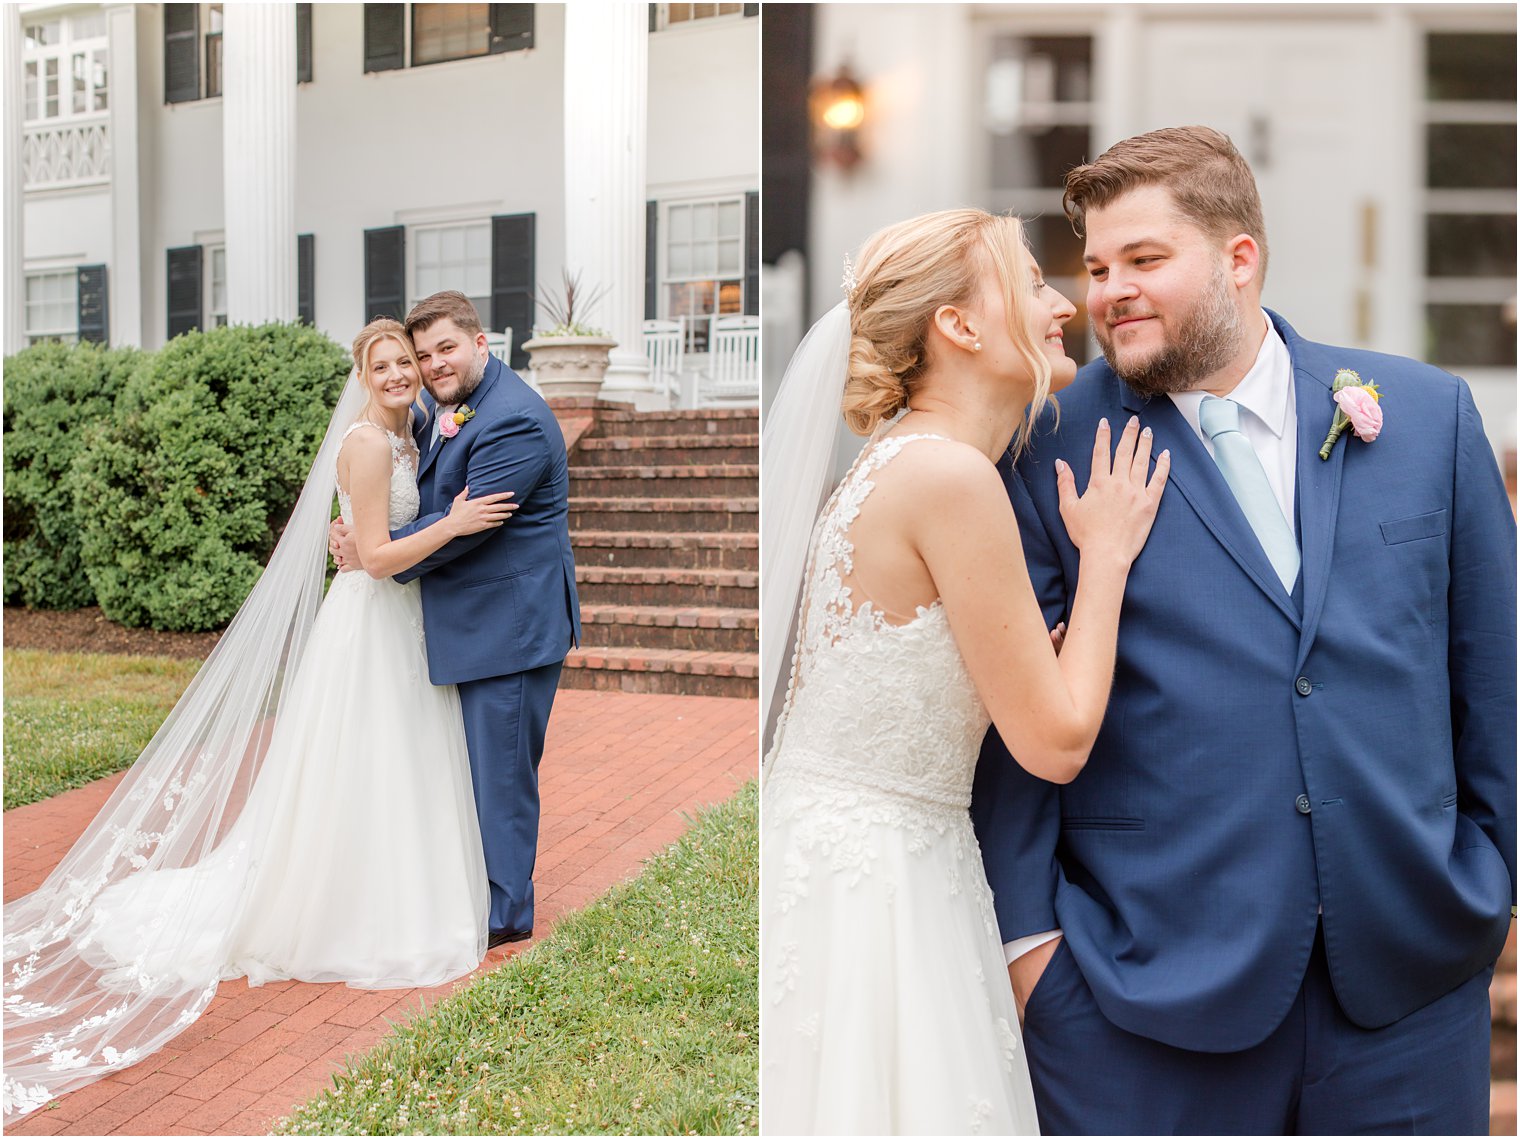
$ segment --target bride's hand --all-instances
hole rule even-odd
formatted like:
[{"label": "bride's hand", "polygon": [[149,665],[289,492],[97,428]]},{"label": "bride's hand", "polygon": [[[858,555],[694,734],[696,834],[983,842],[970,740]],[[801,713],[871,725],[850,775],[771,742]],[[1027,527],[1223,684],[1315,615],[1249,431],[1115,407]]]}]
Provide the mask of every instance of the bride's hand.
[{"label": "bride's hand", "polygon": [[1090,478],[1086,491],[1078,497],[1072,467],[1057,459],[1057,482],[1060,511],[1070,538],[1086,558],[1096,554],[1110,553],[1127,567],[1138,556],[1149,535],[1170,469],[1170,452],[1164,450],[1157,458],[1153,475],[1149,468],[1152,438],[1150,429],[1140,430],[1138,417],[1131,417],[1110,459],[1110,429],[1106,420],[1101,421],[1096,432]]},{"label": "bride's hand", "polygon": [[514,497],[514,492],[509,491],[490,494],[470,499],[468,485],[454,498],[445,521],[455,536],[464,536],[503,525],[518,508],[519,504],[507,501]]}]

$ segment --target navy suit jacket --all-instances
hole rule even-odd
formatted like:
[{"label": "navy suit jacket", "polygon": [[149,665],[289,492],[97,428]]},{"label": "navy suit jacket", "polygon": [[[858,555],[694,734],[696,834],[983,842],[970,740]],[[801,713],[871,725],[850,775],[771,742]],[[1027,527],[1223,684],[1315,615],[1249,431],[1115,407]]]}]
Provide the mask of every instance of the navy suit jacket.
[{"label": "navy suit jacket", "polygon": [[[1171,448],[1173,468],[1150,540],[1130,572],[1119,628],[1116,676],[1105,721],[1084,771],[1064,788],[1028,776],[991,731],[978,768],[972,807],[1004,941],[1060,926],[1104,1014],[1120,1028],[1182,1048],[1223,1053],[1259,1044],[1280,1022],[1296,997],[1320,920],[1335,994],[1350,1020],[1368,1029],[1388,1024],[1444,994],[1495,961],[1507,934],[1514,899],[1516,774],[1515,522],[1468,387],[1460,378],[1405,358],[1309,343],[1271,313],[1292,357],[1298,427],[1296,512],[1303,567],[1293,596],[1283,589],[1206,448],[1166,396],[1143,400],[1101,361],[1088,365],[1062,399],[1059,429],[1045,422],[1016,468],[1006,472],[1032,579],[1050,624],[1067,615],[1079,561],[1060,518],[1053,460],[1063,457],[1086,487],[1096,422],[1104,415],[1119,429],[1133,413],[1155,432],[1154,453]],[[1317,456],[1334,412],[1329,386],[1340,367],[1378,383],[1386,422],[1372,444],[1345,432],[1326,462]]]},{"label": "navy suit jacket", "polygon": [[418,421],[420,517],[391,533],[401,539],[444,516],[458,492],[468,485],[471,497],[510,490],[519,508],[502,527],[455,539],[394,579],[405,582],[420,576],[430,678],[434,684],[453,684],[519,672],[562,660],[580,638],[579,610],[568,524],[568,463],[563,435],[549,406],[514,372],[492,356],[479,387],[465,403],[476,412],[453,438],[430,443],[436,406],[429,395],[422,398],[429,417]]}]

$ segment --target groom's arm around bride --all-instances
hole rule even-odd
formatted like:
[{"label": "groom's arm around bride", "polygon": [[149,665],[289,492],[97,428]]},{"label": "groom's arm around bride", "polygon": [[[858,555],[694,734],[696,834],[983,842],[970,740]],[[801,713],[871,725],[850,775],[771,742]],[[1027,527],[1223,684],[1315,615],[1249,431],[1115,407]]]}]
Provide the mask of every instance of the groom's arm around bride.
[{"label": "groom's arm around bride", "polygon": [[[1495,461],[1465,382],[1414,360],[1313,343],[1259,304],[1267,244],[1252,174],[1225,137],[1205,128],[1178,128],[1126,140],[1068,178],[1068,210],[1086,239],[1090,312],[1104,353],[1063,396],[1059,429],[1045,425],[1008,481],[1031,574],[1051,624],[1062,615],[1077,556],[1061,526],[1052,461],[1063,457],[1084,479],[1082,440],[1099,418],[1138,414],[1173,455],[1172,485],[1125,595],[1114,685],[1103,730],[1080,777],[1060,789],[1027,777],[994,737],[988,738],[972,803],[1004,942],[1059,928],[1065,936],[1029,994],[1024,1031],[1044,1131],[1062,1133],[1483,1133],[1488,1129],[1488,981],[1510,925],[1515,875],[1515,525]],[[1337,374],[1348,368],[1380,389],[1382,431],[1346,432],[1321,459]],[[1261,496],[1237,489],[1223,437],[1230,430],[1252,461]],[[1206,395],[1229,404],[1241,427],[1216,428]],[[1286,536],[1289,560],[1273,560],[1269,522]]]}]

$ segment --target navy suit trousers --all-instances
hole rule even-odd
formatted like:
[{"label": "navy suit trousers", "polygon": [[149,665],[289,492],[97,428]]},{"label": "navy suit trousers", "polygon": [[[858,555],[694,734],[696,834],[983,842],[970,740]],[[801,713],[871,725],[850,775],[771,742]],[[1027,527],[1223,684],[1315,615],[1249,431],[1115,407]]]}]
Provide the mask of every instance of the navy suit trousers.
[{"label": "navy suit trousers", "polygon": [[549,718],[563,662],[556,662],[533,669],[458,684],[460,694],[476,804],[490,885],[491,905],[489,928],[492,933],[531,931],[535,915],[532,875],[536,858],[540,812],[538,773]]},{"label": "navy suit trousers", "polygon": [[1316,940],[1302,988],[1283,1022],[1259,1045],[1239,1052],[1207,1053],[1179,1049],[1117,1028],[1100,1011],[1070,950],[1063,941],[1029,998],[1024,1031],[1042,1134],[1172,1135],[1177,1134],[1482,1135],[1488,1133],[1490,1009],[1488,991],[1493,969],[1486,969],[1442,997],[1384,1028],[1367,1031],[1346,1019],[1332,991],[1321,933]]}]

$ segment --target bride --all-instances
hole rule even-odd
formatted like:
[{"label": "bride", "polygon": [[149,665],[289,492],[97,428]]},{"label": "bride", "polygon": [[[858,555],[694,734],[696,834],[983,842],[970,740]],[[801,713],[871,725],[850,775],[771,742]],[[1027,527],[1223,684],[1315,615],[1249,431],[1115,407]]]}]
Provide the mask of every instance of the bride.
[{"label": "bride", "polygon": [[[157,1050],[200,1016],[223,979],[341,981],[360,988],[431,986],[470,972],[484,956],[489,895],[457,692],[428,683],[418,585],[389,578],[460,536],[503,525],[514,508],[508,493],[456,499],[448,516],[411,536],[392,542],[388,530],[417,517],[416,455],[409,426],[421,376],[411,343],[399,322],[379,318],[362,329],[352,346],[355,366],[294,512],[259,583],[187,691],[104,808],[38,891],[5,906],[4,1113],[22,1113]],[[367,572],[340,573],[322,601],[328,521],[335,486],[344,517],[353,519]]]},{"label": "bride", "polygon": [[[1129,566],[1146,542],[1171,461],[1163,451],[1151,472],[1151,436],[1131,420],[1114,446],[1106,423],[1096,434],[1092,480],[1080,496],[1069,467],[1057,463],[1062,517],[1081,554],[1080,580],[1065,633],[1048,634],[1023,561],[1018,529],[997,464],[1022,447],[1051,392],[1071,383],[1077,366],[1063,351],[1062,326],[1075,314],[1071,303],[1042,281],[1016,218],[954,209],[886,227],[865,244],[858,269],[846,265],[846,300],[816,324],[794,357],[767,422],[762,444],[763,644],[767,685],[780,687],[776,654],[802,589],[787,694],[767,764],[762,802],[762,1123],[767,1133],[1038,1133],[1036,1112],[989,891],[968,812],[973,773],[989,719],[1030,773],[1061,784],[1079,775],[1102,721],[1114,665],[1118,618]],[[808,545],[840,404],[850,428],[873,437],[823,509]]]}]

